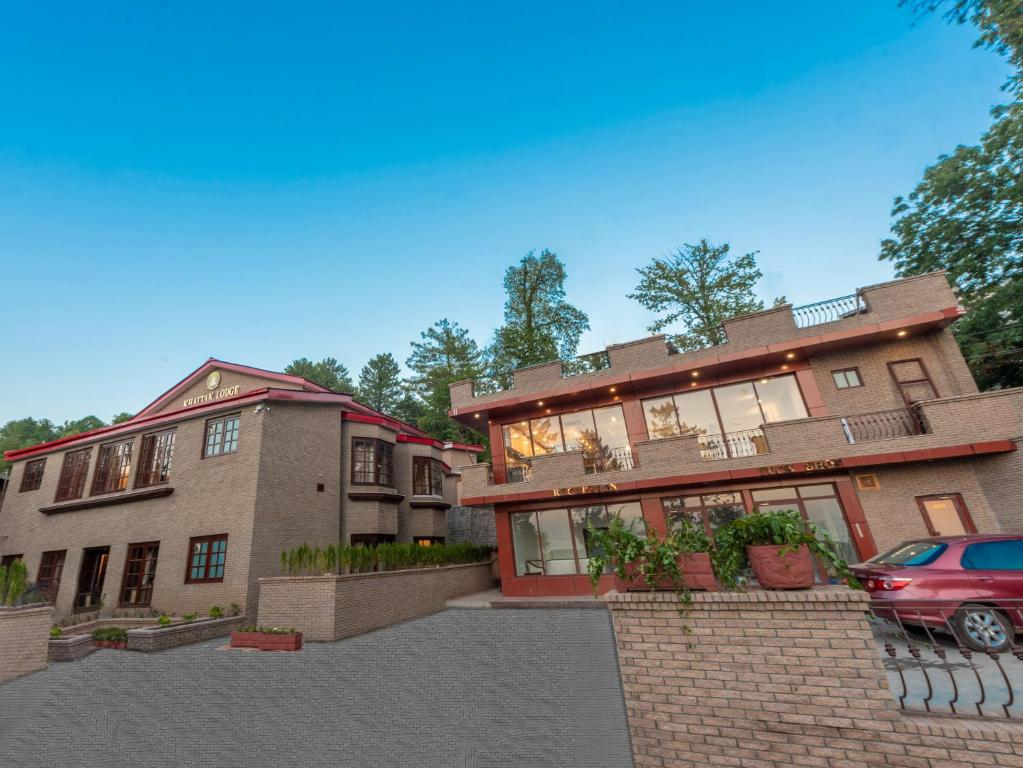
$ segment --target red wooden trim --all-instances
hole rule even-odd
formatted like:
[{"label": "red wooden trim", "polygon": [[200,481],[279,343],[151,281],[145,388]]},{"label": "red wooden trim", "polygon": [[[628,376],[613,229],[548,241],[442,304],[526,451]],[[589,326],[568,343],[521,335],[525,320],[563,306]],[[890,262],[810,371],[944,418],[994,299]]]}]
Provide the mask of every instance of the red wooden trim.
[{"label": "red wooden trim", "polygon": [[408,443],[426,445],[440,449],[443,449],[443,443],[440,441],[433,438],[402,434],[398,434],[396,438],[397,442],[401,442]]},{"label": "red wooden trim", "polygon": [[399,432],[401,428],[396,422],[381,416],[373,416],[361,413],[345,411],[342,415],[342,420],[360,423],[370,424],[380,426],[395,432]]},{"label": "red wooden trim", "polygon": [[485,448],[481,445],[474,444],[452,443],[443,443],[443,450],[455,450],[476,453],[482,453]]},{"label": "red wooden trim", "polygon": [[798,389],[801,391],[805,406],[811,417],[828,416],[828,411],[824,399],[812,370],[807,366],[795,370]]},{"label": "red wooden trim", "polygon": [[851,534],[861,560],[867,560],[878,553],[877,547],[861,504],[850,478],[846,477],[834,481],[847,526]]}]

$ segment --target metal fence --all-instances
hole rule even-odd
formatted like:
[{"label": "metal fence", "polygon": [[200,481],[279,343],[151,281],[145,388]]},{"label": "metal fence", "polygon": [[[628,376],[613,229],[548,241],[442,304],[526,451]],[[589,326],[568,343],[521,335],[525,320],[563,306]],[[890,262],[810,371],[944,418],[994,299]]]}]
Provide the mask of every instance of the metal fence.
[{"label": "metal fence", "polygon": [[988,601],[994,605],[944,600],[874,600],[871,622],[880,649],[892,692],[902,709],[958,715],[1023,719],[1023,648],[1012,639],[1015,632],[1023,633],[1023,599],[999,599]]},{"label": "metal fence", "polygon": [[614,471],[630,470],[636,468],[631,448],[627,447],[621,447],[612,449],[607,449],[595,454],[584,454],[584,470],[586,474],[591,474]]},{"label": "metal fence", "polygon": [[868,310],[860,293],[850,295],[834,298],[798,307],[793,307],[792,311],[798,328],[808,327],[836,321],[864,313]]},{"label": "metal fence", "polygon": [[921,414],[918,409],[895,409],[843,417],[841,421],[843,431],[847,440],[851,444],[924,434],[928,431]]},{"label": "metal fence", "polygon": [[701,456],[704,461],[711,461],[760,455],[769,453],[769,447],[762,428],[721,434],[700,435],[698,440],[701,451]]}]

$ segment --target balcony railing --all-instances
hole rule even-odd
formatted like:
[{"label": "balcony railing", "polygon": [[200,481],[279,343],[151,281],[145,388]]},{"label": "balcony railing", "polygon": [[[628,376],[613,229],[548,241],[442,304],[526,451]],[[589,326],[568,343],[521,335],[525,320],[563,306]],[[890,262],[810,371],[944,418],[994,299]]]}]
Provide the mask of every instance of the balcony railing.
[{"label": "balcony railing", "polygon": [[892,692],[902,709],[956,715],[1023,719],[1023,648],[1012,642],[1012,626],[1017,634],[1023,631],[1023,599],[989,598],[982,601],[990,605],[944,600],[874,600],[872,604],[872,628],[882,654]]},{"label": "balcony railing", "polygon": [[609,369],[611,366],[610,358],[606,350],[575,357],[571,360],[561,362],[561,367],[562,377],[565,378],[591,372]]},{"label": "balcony railing", "polygon": [[769,447],[762,428],[721,434],[700,435],[698,439],[702,457],[704,461],[711,461],[760,455],[769,453]]},{"label": "balcony railing", "polygon": [[919,409],[898,409],[844,417],[840,421],[848,443],[853,444],[926,434],[928,430]]},{"label": "balcony railing", "polygon": [[605,472],[629,470],[634,469],[635,465],[631,448],[627,447],[622,447],[611,449],[606,449],[598,454],[590,455],[584,454],[584,470],[586,474],[592,474]]},{"label": "balcony railing", "polygon": [[532,480],[532,467],[528,464],[519,464],[515,465],[509,465],[506,469],[506,483],[515,483],[528,482]]},{"label": "balcony railing", "polygon": [[803,328],[828,323],[865,313],[868,309],[860,293],[852,294],[798,307],[793,307],[792,312],[794,316],[796,327]]}]

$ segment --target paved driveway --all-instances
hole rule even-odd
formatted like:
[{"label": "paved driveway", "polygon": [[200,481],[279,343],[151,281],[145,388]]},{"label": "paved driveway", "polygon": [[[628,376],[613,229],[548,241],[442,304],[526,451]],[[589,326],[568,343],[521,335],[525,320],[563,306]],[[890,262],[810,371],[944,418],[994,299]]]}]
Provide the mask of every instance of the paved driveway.
[{"label": "paved driveway", "polygon": [[313,644],[294,654],[218,650],[223,640],[150,655],[103,649],[76,663],[54,664],[44,671],[0,685],[0,765],[39,766],[246,766],[356,767],[411,766],[426,768],[542,767],[621,768],[633,765],[609,613],[596,610],[452,610],[330,645]]}]

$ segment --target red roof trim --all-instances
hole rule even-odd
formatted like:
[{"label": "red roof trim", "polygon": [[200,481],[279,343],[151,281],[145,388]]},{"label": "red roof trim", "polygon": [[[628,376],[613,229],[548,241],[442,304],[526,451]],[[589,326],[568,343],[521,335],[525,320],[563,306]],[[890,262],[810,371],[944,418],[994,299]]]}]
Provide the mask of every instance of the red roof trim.
[{"label": "red roof trim", "polygon": [[451,443],[444,443],[444,450],[454,450],[475,453],[482,453],[485,448],[481,445],[473,444]]},{"label": "red roof trim", "polygon": [[380,426],[396,432],[400,432],[401,428],[399,424],[385,417],[379,416],[373,416],[362,413],[354,412],[345,412],[343,415],[343,420],[359,423],[371,424]]},{"label": "red roof trim", "polygon": [[440,449],[444,448],[442,442],[433,438],[400,434],[397,437],[398,442],[402,442],[427,445]]}]

